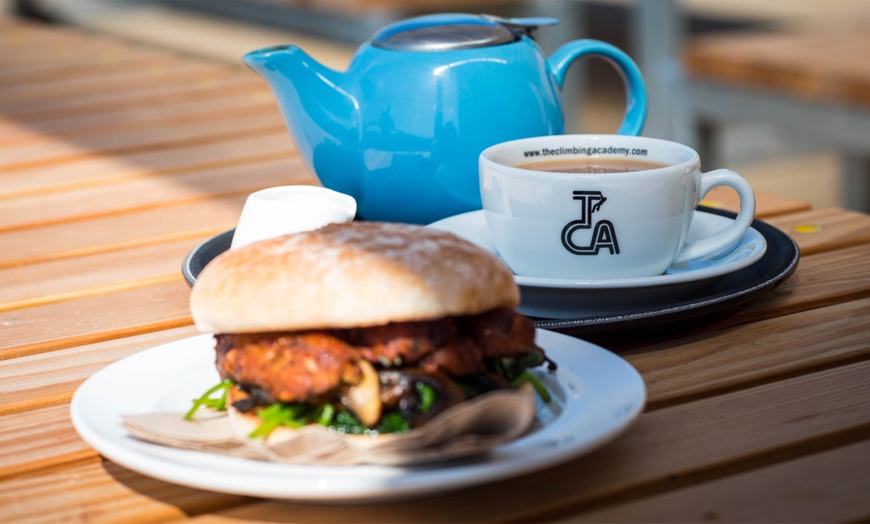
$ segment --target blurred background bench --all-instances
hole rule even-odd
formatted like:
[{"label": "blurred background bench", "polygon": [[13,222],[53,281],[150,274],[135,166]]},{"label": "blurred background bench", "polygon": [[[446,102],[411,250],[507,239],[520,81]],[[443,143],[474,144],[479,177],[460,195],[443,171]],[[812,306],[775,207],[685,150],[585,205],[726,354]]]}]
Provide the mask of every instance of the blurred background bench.
[{"label": "blurred background bench", "polygon": [[[717,122],[732,121],[768,124],[783,128],[813,148],[827,147],[835,149],[839,154],[842,183],[842,204],[852,209],[870,211],[870,59],[870,24],[866,18],[832,26],[825,25],[780,31],[756,32],[734,36],[712,36],[700,39],[685,47],[683,55],[686,73],[684,107],[686,121],[683,128],[696,134],[689,139],[705,150],[714,149],[717,137]],[[801,183],[813,184],[812,179]]]}]

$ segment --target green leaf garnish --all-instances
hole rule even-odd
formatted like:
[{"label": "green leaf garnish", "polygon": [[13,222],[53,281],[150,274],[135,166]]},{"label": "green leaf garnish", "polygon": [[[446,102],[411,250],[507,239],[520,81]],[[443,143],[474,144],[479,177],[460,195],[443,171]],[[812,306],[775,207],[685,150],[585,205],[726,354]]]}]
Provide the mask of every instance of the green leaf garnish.
[{"label": "green leaf garnish", "polygon": [[435,401],[436,395],[433,388],[423,382],[418,381],[414,384],[420,400],[420,409],[422,413],[427,413],[431,408]]},{"label": "green leaf garnish", "polygon": [[316,407],[311,405],[298,403],[290,404],[274,403],[262,409],[257,415],[264,421],[248,436],[251,438],[266,437],[278,427],[283,426],[297,428],[310,423],[316,423],[341,433],[350,434],[364,434],[393,433],[406,431],[410,429],[410,423],[398,413],[394,412],[384,413],[377,427],[371,429],[367,427],[351,412],[337,409],[334,405],[328,403]]},{"label": "green leaf garnish", "polygon": [[[229,388],[235,384],[231,379],[223,379],[220,383],[206,391],[201,397],[194,399],[194,403],[190,410],[184,416],[185,420],[192,420],[195,414],[200,407],[204,406],[213,408],[219,411],[226,410],[226,401]],[[212,395],[219,392],[222,393],[217,397],[212,399]]]},{"label": "green leaf garnish", "polygon": [[395,433],[407,431],[410,429],[410,423],[400,414],[396,412],[387,412],[381,417],[381,421],[375,429],[379,433]]},{"label": "green leaf garnish", "polygon": [[339,411],[335,416],[333,423],[328,426],[342,433],[357,434],[363,434],[368,428],[364,425],[351,413],[347,411]]},{"label": "green leaf garnish", "polygon": [[258,415],[263,421],[253,432],[249,434],[249,438],[255,438],[267,436],[275,429],[280,426],[285,426],[293,428],[297,428],[302,426],[308,422],[308,416],[312,411],[310,407],[306,405],[298,403],[292,403],[288,404],[280,403],[274,403],[259,411]]},{"label": "green leaf garnish", "polygon": [[513,388],[517,388],[526,383],[530,383],[540,398],[547,403],[551,402],[552,398],[547,388],[546,387],[535,374],[528,370],[527,370],[510,383]]},{"label": "green leaf garnish", "polygon": [[333,405],[328,403],[320,406],[317,411],[316,416],[316,421],[319,425],[326,426],[330,425],[335,415],[336,410]]}]

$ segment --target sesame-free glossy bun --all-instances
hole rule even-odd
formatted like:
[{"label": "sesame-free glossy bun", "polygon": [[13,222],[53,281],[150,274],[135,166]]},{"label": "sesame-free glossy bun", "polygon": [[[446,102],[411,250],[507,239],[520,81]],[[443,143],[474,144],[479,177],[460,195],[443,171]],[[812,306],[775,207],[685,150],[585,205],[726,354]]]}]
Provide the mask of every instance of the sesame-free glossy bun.
[{"label": "sesame-free glossy bun", "polygon": [[221,254],[203,269],[193,287],[190,306],[196,326],[203,332],[236,333],[372,326],[395,321],[414,321],[480,313],[498,307],[516,307],[519,303],[519,292],[510,270],[492,254],[452,234],[419,226],[391,223],[355,222],[348,224],[333,224],[314,231],[293,234],[258,242]]}]

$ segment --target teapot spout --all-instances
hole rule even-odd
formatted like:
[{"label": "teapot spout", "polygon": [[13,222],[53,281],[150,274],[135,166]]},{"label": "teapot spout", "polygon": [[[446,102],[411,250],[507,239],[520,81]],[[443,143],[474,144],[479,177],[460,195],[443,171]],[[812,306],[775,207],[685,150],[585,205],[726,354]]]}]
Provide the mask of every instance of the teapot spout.
[{"label": "teapot spout", "polygon": [[273,92],[285,121],[295,139],[301,155],[311,166],[312,148],[329,137],[342,143],[355,143],[358,139],[359,103],[345,88],[345,74],[331,69],[319,63],[297,46],[283,45],[251,51],[243,56],[243,61],[266,81]]}]

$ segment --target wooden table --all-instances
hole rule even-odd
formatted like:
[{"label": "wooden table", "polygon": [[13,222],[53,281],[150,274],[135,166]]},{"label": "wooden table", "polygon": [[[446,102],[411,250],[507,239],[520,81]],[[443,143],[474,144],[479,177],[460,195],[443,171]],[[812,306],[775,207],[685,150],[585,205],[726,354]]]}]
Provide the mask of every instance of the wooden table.
[{"label": "wooden table", "polygon": [[[398,521],[565,520],[592,521],[856,521],[870,518],[870,216],[840,209],[812,209],[802,203],[761,193],[758,216],[792,236],[801,247],[801,263],[791,278],[744,309],[716,322],[629,346],[606,345],[642,372],[650,399],[637,423],[618,440],[588,455],[538,473],[418,500],[389,503],[342,505],[279,502],[201,491],[148,478],[104,459],[80,439],[70,423],[69,402],[76,388],[96,371],[128,355],[194,334],[187,303],[189,290],[180,273],[181,260],[199,242],[234,225],[246,195],[264,186],[315,182],[296,155],[265,84],[251,72],[71,30],[0,18],[0,399],[0,516],[10,521]],[[707,199],[726,208],[734,205],[725,192]]]}]

